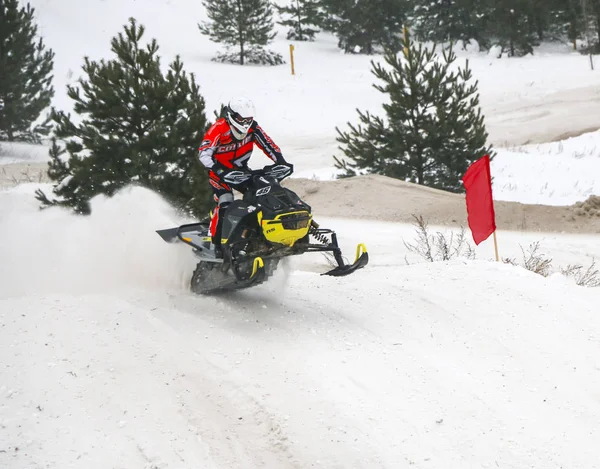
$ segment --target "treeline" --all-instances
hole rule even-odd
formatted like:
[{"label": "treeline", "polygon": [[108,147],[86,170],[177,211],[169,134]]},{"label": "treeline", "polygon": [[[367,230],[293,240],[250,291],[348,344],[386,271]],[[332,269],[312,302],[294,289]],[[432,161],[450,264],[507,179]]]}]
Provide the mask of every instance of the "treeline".
[{"label": "treeline", "polygon": [[319,29],[332,32],[337,36],[339,47],[349,53],[374,53],[386,46],[398,47],[405,25],[409,28],[415,39],[422,41],[453,42],[475,40],[484,51],[499,46],[505,55],[518,56],[533,52],[534,47],[544,41],[559,41],[572,43],[574,48],[583,52],[598,52],[600,40],[600,0],[292,0],[288,6],[278,9],[282,19],[279,23],[290,26],[289,38],[310,40]]}]

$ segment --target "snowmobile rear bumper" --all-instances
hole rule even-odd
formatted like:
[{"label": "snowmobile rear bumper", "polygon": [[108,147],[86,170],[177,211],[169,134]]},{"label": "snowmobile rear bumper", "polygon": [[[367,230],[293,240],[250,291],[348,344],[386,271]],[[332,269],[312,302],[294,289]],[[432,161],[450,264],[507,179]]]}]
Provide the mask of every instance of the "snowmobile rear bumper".
[{"label": "snowmobile rear bumper", "polygon": [[178,240],[184,241],[185,233],[194,232],[198,232],[202,230],[207,228],[207,223],[192,223],[173,228],[159,230],[155,230],[161,237],[164,241],[168,242],[172,242]]},{"label": "snowmobile rear bumper", "polygon": [[202,253],[201,258],[208,262],[223,263],[223,258],[217,257],[214,248],[211,249],[212,243],[212,238],[208,233],[209,226],[208,222],[200,221],[202,222],[188,224],[173,228],[156,230],[163,240],[169,243],[180,241],[193,247],[197,253]]}]

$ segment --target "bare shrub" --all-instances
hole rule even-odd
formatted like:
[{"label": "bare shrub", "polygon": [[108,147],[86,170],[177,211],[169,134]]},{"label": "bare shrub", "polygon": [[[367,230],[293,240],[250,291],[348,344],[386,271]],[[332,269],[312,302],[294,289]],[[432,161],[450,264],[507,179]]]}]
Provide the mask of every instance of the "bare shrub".
[{"label": "bare shrub", "polygon": [[574,278],[577,285],[587,287],[600,287],[600,271],[596,267],[595,260],[592,260],[592,264],[585,269],[583,265],[574,265],[568,264],[565,268],[561,268],[561,273],[566,276]]},{"label": "bare shrub", "polygon": [[530,271],[543,276],[546,277],[550,274],[550,270],[552,266],[552,259],[546,258],[545,255],[539,252],[540,246],[540,242],[535,242],[530,244],[527,252],[520,246],[523,256],[523,267]]},{"label": "bare shrub", "polygon": [[[412,243],[404,242],[405,247],[411,252],[417,254],[428,262],[448,261],[454,258],[463,257],[473,260],[476,256],[474,249],[467,241],[467,230],[461,226],[461,231],[457,234],[452,233],[448,235],[438,232],[431,234],[427,223],[422,216],[413,215],[414,221],[413,223],[416,227],[416,241]],[[515,258],[508,257],[500,259],[503,263],[515,266],[519,266],[544,277],[548,277],[552,272],[552,259],[541,252],[540,241],[530,243],[526,251],[520,244],[522,255],[521,263]],[[592,260],[591,265],[586,268],[580,264],[569,265],[559,270],[563,275],[573,278],[577,285],[587,287],[600,287],[600,268],[596,268],[595,260]],[[405,255],[405,263],[410,263]]]},{"label": "bare shrub", "polygon": [[501,261],[506,264],[511,264],[509,265],[517,266],[519,265],[515,258],[502,258]]},{"label": "bare shrub", "polygon": [[[521,245],[520,247],[524,257],[521,265],[513,258],[503,258],[501,262],[516,266],[520,265],[526,269],[537,274],[547,277],[552,272],[552,259],[546,257],[540,250],[540,242],[535,242],[531,244],[526,252]],[[592,260],[591,265],[586,268],[579,264],[570,264],[565,267],[558,268],[562,274],[566,276],[574,279],[577,285],[587,287],[600,287],[600,269],[596,268],[595,260]]]},{"label": "bare shrub", "polygon": [[16,185],[23,183],[33,183],[31,182],[39,183],[43,183],[45,175],[43,170],[38,170],[36,174],[35,170],[32,174],[31,168],[28,166],[26,169],[21,171],[20,177],[12,176],[11,178],[13,183]]},{"label": "bare shrub", "polygon": [[409,251],[418,255],[429,262],[446,261],[459,257],[464,257],[470,259],[475,259],[475,254],[474,248],[467,242],[467,233],[465,228],[461,226],[461,230],[458,234],[452,233],[449,235],[439,232],[431,235],[428,224],[421,215],[417,216],[413,214],[416,236],[416,243],[408,243],[404,240],[404,245]]}]

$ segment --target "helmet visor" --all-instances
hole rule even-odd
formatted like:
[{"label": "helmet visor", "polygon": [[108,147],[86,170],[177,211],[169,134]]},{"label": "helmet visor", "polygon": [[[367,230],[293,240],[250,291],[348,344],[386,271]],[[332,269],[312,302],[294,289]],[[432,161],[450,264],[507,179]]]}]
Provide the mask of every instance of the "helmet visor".
[{"label": "helmet visor", "polygon": [[251,125],[253,121],[253,117],[243,117],[239,114],[235,112],[232,112],[231,115],[232,120],[241,127],[244,128],[249,128]]}]

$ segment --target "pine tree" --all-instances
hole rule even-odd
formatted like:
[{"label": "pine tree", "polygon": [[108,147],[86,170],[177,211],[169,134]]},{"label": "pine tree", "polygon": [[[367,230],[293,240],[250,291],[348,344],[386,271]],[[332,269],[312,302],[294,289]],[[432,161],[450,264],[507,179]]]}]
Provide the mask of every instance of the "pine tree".
[{"label": "pine tree", "polygon": [[49,118],[36,126],[36,122],[44,109],[48,107],[54,95],[52,84],[52,76],[54,53],[51,49],[46,50],[42,38],[37,36],[37,26],[34,22],[35,10],[28,4],[20,9],[17,0],[0,0],[0,140],[17,141],[40,142],[40,137],[49,133]]},{"label": "pine tree", "polygon": [[[590,44],[589,46],[594,53],[600,53],[600,0],[583,0],[583,6],[585,9],[585,15],[588,21],[588,26],[590,34],[595,34],[596,38],[595,44]],[[590,37],[590,42],[592,39]]]},{"label": "pine tree", "polygon": [[336,166],[345,170],[345,177],[361,173],[375,173],[449,191],[457,192],[463,190],[460,180],[470,163],[490,152],[491,148],[486,145],[487,135],[479,106],[477,83],[469,84],[471,73],[467,63],[465,67],[453,71],[456,56],[451,48],[443,50],[441,58],[436,52],[436,47],[427,50],[422,44],[416,47],[409,37],[407,42],[403,42],[407,52],[398,54],[392,50],[386,50],[384,56],[385,64],[372,62],[372,73],[384,84],[373,84],[375,88],[389,97],[389,103],[383,105],[386,118],[374,116],[367,112],[358,111],[360,123],[356,126],[349,123],[350,132],[343,132],[336,128],[341,150],[349,160],[336,159]]},{"label": "pine tree", "polygon": [[[154,39],[146,45],[141,43],[145,28],[131,18],[129,24],[111,42],[111,49],[116,57],[111,60],[96,62],[85,58],[83,70],[88,76],[78,80],[78,86],[67,86],[68,95],[74,102],[73,109],[79,115],[78,124],[62,111],[53,110],[52,116],[57,125],[50,153],[49,177],[54,181],[53,196],[48,198],[42,191],[37,191],[37,198],[45,204],[56,204],[72,207],[79,213],[90,214],[89,200],[100,193],[111,196],[126,185],[138,184],[158,192],[178,208],[197,217],[203,216],[210,205],[210,191],[205,172],[197,157],[197,148],[208,126],[205,114],[205,102],[193,75],[187,75],[178,56],[170,65],[166,75],[162,73],[157,43]],[[57,140],[66,141],[65,148],[59,148]]]},{"label": "pine tree", "polygon": [[528,22],[530,26],[530,32],[540,41],[545,40],[552,27],[554,12],[557,2],[556,0],[526,0],[529,5],[528,10]]},{"label": "pine tree", "polygon": [[582,17],[581,4],[575,0],[563,0],[567,3],[563,8],[557,9],[555,14],[557,19],[556,24],[560,24],[562,32],[565,32],[569,40],[573,42],[574,49],[577,49],[577,41],[583,34],[584,27]]},{"label": "pine tree", "polygon": [[486,46],[485,34],[486,22],[488,15],[487,0],[414,0],[413,10],[410,16],[416,38],[423,41],[450,42],[462,41],[466,44],[472,39],[476,40],[482,48]]},{"label": "pine tree", "polygon": [[580,0],[548,0],[547,2],[543,0],[534,0],[535,10],[536,14],[535,23],[538,29],[538,36],[540,40],[544,39],[557,40],[569,40],[573,45],[574,49],[577,49],[577,40],[583,36],[583,22],[581,4]]},{"label": "pine tree", "polygon": [[532,5],[531,1],[517,0],[491,0],[490,17],[494,19],[490,26],[490,33],[493,38],[493,42],[501,46],[504,52],[511,56],[520,56],[533,53],[533,47],[540,43],[536,38],[536,28],[533,20]]},{"label": "pine tree", "polygon": [[321,0],[326,13],[327,18],[325,23],[328,30],[332,30],[338,36],[338,46],[347,53],[354,53],[373,54],[383,47],[396,48],[400,47],[400,39],[402,35],[404,22],[409,4],[404,0]]},{"label": "pine tree", "polygon": [[210,37],[213,42],[224,43],[227,49],[226,53],[219,53],[213,60],[219,62],[239,63],[241,66],[248,63],[276,65],[284,63],[283,56],[263,48],[275,37],[272,6],[270,0],[203,0],[210,21],[198,25],[200,32]]},{"label": "pine tree", "polygon": [[321,11],[320,2],[315,0],[294,0],[287,6],[283,7],[275,6],[281,16],[289,17],[278,23],[291,28],[287,34],[287,39],[302,41],[313,41],[315,34],[320,31],[310,26],[319,26],[322,22],[323,15]]}]

